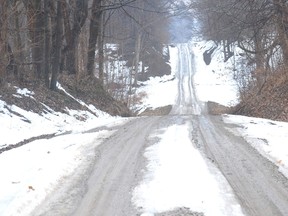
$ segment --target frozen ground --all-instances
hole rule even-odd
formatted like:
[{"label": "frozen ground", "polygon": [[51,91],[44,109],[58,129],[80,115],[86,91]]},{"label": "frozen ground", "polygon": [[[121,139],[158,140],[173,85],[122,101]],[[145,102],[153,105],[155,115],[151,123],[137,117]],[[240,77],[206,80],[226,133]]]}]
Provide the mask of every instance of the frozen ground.
[{"label": "frozen ground", "polygon": [[[189,86],[189,77],[194,68],[184,64],[193,62],[192,57],[197,61],[201,61],[202,51],[199,44],[191,43],[188,45],[184,44],[177,47],[170,47],[171,64],[172,74],[170,78],[165,77],[165,81],[158,81],[159,78],[152,78],[146,83],[153,84],[142,87],[138,91],[145,91],[149,96],[143,100],[145,106],[152,108],[169,104],[176,105],[175,119],[171,122],[169,127],[160,128],[150,139],[160,140],[155,144],[147,148],[144,155],[148,162],[143,181],[135,188],[133,195],[133,200],[137,208],[142,212],[142,216],[150,216],[164,212],[172,212],[174,209],[176,215],[180,214],[182,208],[184,207],[190,210],[191,215],[196,212],[203,213],[207,216],[243,215],[242,209],[236,199],[231,188],[225,178],[216,167],[202,156],[196,144],[191,137],[191,131],[194,131],[193,127],[192,114],[200,115],[198,109],[186,109],[187,103],[193,105],[197,105],[197,101],[191,101],[186,96],[193,95],[193,91]],[[201,81],[197,86],[205,85],[209,90],[219,92],[221,91],[213,81],[219,83],[224,80],[225,76],[216,76],[212,79],[205,81],[204,77],[209,77],[209,73],[205,73],[205,65],[198,63],[195,68],[198,76]],[[230,87],[231,94],[226,98],[225,102],[235,100],[235,89]],[[158,95],[156,103],[149,99],[151,94],[153,99]],[[203,93],[206,97],[207,101],[213,98],[207,98],[208,93]],[[186,118],[178,114],[182,114],[191,116]],[[223,86],[222,90],[228,91]],[[219,95],[215,99],[220,98],[224,101]],[[206,88],[205,87],[198,90],[200,91]],[[178,71],[182,71],[177,76]],[[178,61],[179,57],[183,59]],[[194,54],[191,52],[193,48]],[[149,87],[150,91],[146,91]]]},{"label": "frozen ground", "polygon": [[[112,117],[90,105],[85,105],[100,117],[97,117],[88,112],[73,110],[67,110],[69,114],[58,113],[46,106],[51,112],[41,115],[24,110],[14,105],[8,106],[5,102],[0,100],[0,128],[1,134],[0,149],[33,137],[49,134],[56,134],[56,137],[49,139],[40,139],[18,148],[7,151],[0,154],[0,170],[1,174],[0,183],[0,215],[5,216],[27,215],[40,203],[45,199],[46,195],[54,191],[63,179],[67,178],[77,171],[79,175],[85,171],[93,161],[94,148],[102,142],[105,137],[110,136],[112,132],[111,127],[122,124],[127,120],[126,118]],[[33,97],[33,92],[26,89],[22,89],[18,88],[16,97]],[[91,133],[84,133],[84,132],[96,127],[100,128],[99,132]],[[76,119],[81,116],[86,121],[80,121]],[[105,129],[100,129],[104,125]],[[76,99],[80,103],[84,103]]]},{"label": "frozen ground", "polygon": [[[124,124],[128,119],[112,117],[87,104],[99,117],[83,112],[68,110],[69,114],[53,113],[40,115],[23,110],[15,106],[10,106],[6,109],[7,104],[0,98],[0,127],[1,135],[0,148],[7,146],[35,136],[54,133],[60,136],[50,139],[43,139],[35,141],[26,145],[0,154],[0,170],[1,174],[0,185],[0,215],[6,216],[27,215],[50,193],[54,192],[63,179],[67,178],[77,171],[80,175],[90,164],[94,155],[93,149],[100,145],[104,139],[114,133],[113,126]],[[147,171],[144,175],[144,181],[135,188],[133,199],[135,205],[144,207],[143,216],[171,210],[186,206],[195,211],[203,212],[207,215],[242,215],[241,209],[228,186],[224,187],[227,183],[223,176],[205,162],[191,140],[190,128],[194,125],[184,124],[174,124],[154,135],[160,142],[147,148],[144,154],[148,162]],[[288,151],[288,123],[230,115],[222,117],[227,124],[233,124],[234,128],[229,127],[235,134],[243,136],[258,151],[278,166],[280,171],[287,175]],[[236,84],[232,81],[231,64],[224,65],[218,56],[214,56],[210,65],[206,66],[201,58],[206,46],[204,42],[190,42],[189,46],[193,47],[196,63],[196,73],[193,81],[199,101],[214,101],[224,105],[234,105],[238,101]],[[135,106],[134,110],[141,110],[174,104],[177,96],[177,81],[175,77],[177,49],[170,47],[171,65],[174,72],[169,76],[152,78],[136,91],[143,92],[148,96],[143,97],[142,104]],[[18,89],[17,97],[33,97],[33,92],[26,89]],[[197,169],[200,175],[194,176],[189,175],[188,169]],[[78,121],[74,116],[83,116],[87,121]],[[99,131],[88,133],[83,132],[98,127]],[[175,194],[182,199],[173,199]],[[15,115],[15,111],[22,116]],[[175,157],[171,158],[171,151]],[[68,130],[71,134],[65,134]]]},{"label": "frozen ground", "polygon": [[[220,187],[228,183],[221,178],[224,176],[218,175],[217,181],[209,176],[208,167],[200,156],[198,158],[199,151],[193,148],[193,144],[189,139],[185,140],[189,134],[184,135],[185,131],[187,132],[187,125],[180,126],[176,125],[166,129],[164,134],[158,137],[161,141],[156,145],[150,147],[146,150],[145,155],[149,162],[147,167],[148,171],[143,182],[134,190],[134,201],[138,207],[143,208],[143,216],[150,215],[161,212],[167,212],[184,206],[194,211],[203,212],[207,215],[239,215],[243,214],[241,210],[233,198],[233,193],[229,192],[229,187],[226,187],[226,191]],[[243,116],[224,115],[223,118],[227,124],[234,124],[234,128],[227,127],[227,130],[231,130],[235,134],[242,136],[256,149],[264,156],[276,164],[281,172],[287,175],[288,140],[287,139],[288,124],[269,120],[251,118]],[[196,73],[194,77],[194,83],[198,99],[203,102],[212,101],[219,103],[226,106],[231,106],[237,104],[238,100],[238,91],[236,83],[233,79],[232,66],[233,61],[231,60],[224,65],[221,53],[215,54],[210,65],[205,65],[202,53],[210,46],[202,42],[191,42],[190,45],[193,49],[195,55],[196,65]],[[159,78],[152,78],[146,83],[144,87],[139,89],[139,92],[144,91],[148,94],[147,98],[143,100],[145,107],[154,107],[167,105],[173,101],[173,97],[177,88],[177,79],[173,79],[165,77],[164,81],[159,81]],[[155,99],[158,92],[164,92],[171,97],[165,100],[165,97],[158,97],[158,100],[149,100],[150,97]],[[170,47],[170,54],[172,59],[177,57],[178,53],[178,49]],[[193,170],[195,174],[201,165],[202,172],[196,176],[190,176],[188,170]],[[175,76],[175,70],[178,70],[176,62],[172,60],[171,65],[173,72],[171,76]],[[230,194],[230,201],[224,196]],[[209,196],[213,197],[214,202],[211,202]],[[150,93],[144,89],[150,89]],[[198,164],[194,167],[190,164]],[[223,193],[219,197],[219,191]],[[224,205],[230,203],[230,207]],[[214,171],[214,178],[217,174]],[[184,168],[179,171],[179,167]],[[213,212],[208,210],[213,208]],[[212,187],[203,187],[203,185]],[[221,203],[221,200],[226,202]]]},{"label": "frozen ground", "polygon": [[275,164],[284,175],[288,178],[288,123],[284,122],[273,121],[265,119],[240,116],[226,115],[222,117],[226,123],[233,124],[236,126],[233,129],[229,128],[232,132],[239,136],[243,136],[247,141],[265,157]]}]

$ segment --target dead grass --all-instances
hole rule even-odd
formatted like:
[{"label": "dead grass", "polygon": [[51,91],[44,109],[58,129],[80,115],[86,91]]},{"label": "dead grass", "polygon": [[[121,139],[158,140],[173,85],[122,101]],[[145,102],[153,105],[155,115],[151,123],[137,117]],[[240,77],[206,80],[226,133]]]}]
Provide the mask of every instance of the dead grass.
[{"label": "dead grass", "polygon": [[143,99],[147,97],[147,93],[145,92],[140,92],[137,94],[132,95],[129,101],[131,107],[132,106],[138,104],[142,104]]},{"label": "dead grass", "polygon": [[172,108],[172,105],[166,105],[168,106],[158,107],[155,109],[148,108],[138,115],[141,116],[161,116],[168,115],[170,112]]},{"label": "dead grass", "polygon": [[236,114],[265,118],[271,119],[273,120],[288,121],[288,70],[279,70],[268,76],[263,86],[256,86],[252,88],[242,96],[242,100],[240,104],[234,107],[233,113]]}]

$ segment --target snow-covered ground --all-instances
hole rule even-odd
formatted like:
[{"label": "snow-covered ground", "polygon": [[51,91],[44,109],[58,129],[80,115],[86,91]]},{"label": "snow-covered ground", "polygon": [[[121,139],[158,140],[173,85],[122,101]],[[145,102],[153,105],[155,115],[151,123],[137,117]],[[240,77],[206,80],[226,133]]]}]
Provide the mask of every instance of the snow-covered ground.
[{"label": "snow-covered ground", "polygon": [[233,58],[229,59],[226,65],[223,60],[223,54],[220,49],[216,49],[212,55],[212,59],[210,64],[206,65],[203,59],[203,52],[211,47],[212,45],[211,43],[207,43],[200,41],[199,42],[195,41],[196,42],[190,42],[190,46],[192,46],[195,54],[195,61],[196,73],[194,77],[194,82],[196,89],[197,95],[199,100],[204,102],[211,101],[227,106],[232,106],[238,104],[238,87],[233,77]]},{"label": "snow-covered ground", "polygon": [[[120,120],[120,118],[113,118],[108,114],[96,109],[94,106],[84,104],[84,102],[75,98],[74,99],[91,110],[92,113],[87,111],[67,110],[67,114],[56,112],[44,104],[43,104],[49,112],[39,114],[24,110],[14,105],[9,105],[0,99],[0,117],[1,123],[0,127],[2,135],[0,142],[0,149],[10,144],[15,144],[25,139],[27,139],[45,134],[60,134],[69,131],[75,132],[87,130],[98,126],[105,125],[110,122],[115,122],[115,120]],[[30,91],[26,88],[22,89],[16,87],[18,92],[13,96],[20,98],[25,97],[29,97],[33,98],[34,92]],[[85,119],[85,121],[80,121],[76,119]],[[97,117],[91,113],[95,114],[99,117]]]},{"label": "snow-covered ground", "polygon": [[2,174],[0,181],[0,215],[6,216],[27,215],[39,204],[44,200],[47,194],[53,193],[57,185],[66,180],[74,173],[83,174],[92,161],[95,153],[94,148],[101,143],[104,138],[109,136],[112,132],[105,130],[97,133],[91,133],[83,134],[81,133],[61,136],[48,140],[44,139],[35,141],[27,145],[2,153],[0,157],[0,169]]},{"label": "snow-covered ground", "polygon": [[[190,134],[193,129],[190,121],[182,124],[176,123],[167,128],[161,128],[151,138],[157,137],[159,142],[147,148],[144,155],[148,162],[143,181],[136,187],[133,193],[133,201],[136,207],[141,210],[143,216],[152,216],[156,213],[167,212],[183,207],[188,208],[194,212],[201,212],[208,216],[234,216],[243,215],[242,210],[226,180],[217,168],[203,157],[191,139]],[[196,75],[199,79],[196,86],[201,88],[197,89],[198,97],[201,92],[203,101],[213,100],[219,103],[224,101],[226,105],[232,101],[237,101],[237,90],[227,84],[220,89],[217,85],[228,80],[225,75],[214,74],[212,71],[206,72],[205,64],[201,58],[203,51],[199,44],[190,42],[189,46],[192,46],[195,53],[195,60],[198,62],[196,66]],[[154,108],[171,104],[175,104],[178,88],[178,81],[175,75],[176,71],[181,67],[178,64],[179,53],[177,47],[170,47],[170,53],[172,73],[170,76],[166,76],[162,81],[160,78],[150,78],[142,88],[138,89],[139,92],[146,91],[148,97],[143,100],[143,107],[147,107]],[[218,94],[228,89],[230,93],[225,99]],[[207,88],[216,95],[206,94]]]},{"label": "snow-covered ground", "polygon": [[[0,154],[0,215],[7,216],[26,215],[45,198],[45,196],[53,191],[59,182],[68,177],[80,166],[84,169],[90,164],[89,156],[93,157],[93,148],[100,144],[104,138],[109,136],[114,132],[108,128],[125,123],[128,119],[110,116],[89,105],[85,105],[98,114],[98,118],[88,112],[81,112],[73,110],[67,110],[69,115],[52,111],[41,115],[26,111],[14,106],[9,106],[0,98],[0,128],[1,134],[0,149],[8,144],[14,144],[23,140],[44,134],[56,133],[58,137],[38,140],[21,147]],[[203,212],[207,215],[242,215],[241,209],[233,197],[231,189],[222,186],[228,183],[217,169],[213,169],[202,157],[189,138],[190,124],[182,125],[172,125],[160,133],[156,131],[155,135],[160,141],[146,149],[145,156],[148,162],[145,184],[140,184],[135,188],[133,199],[136,206],[144,206],[147,215],[187,205],[191,210]],[[226,115],[222,117],[228,124],[234,124],[233,133],[244,136],[247,141],[262,154],[278,166],[280,171],[288,176],[288,123],[238,116]],[[197,96],[200,101],[214,101],[227,106],[232,105],[238,102],[237,84],[232,80],[231,63],[224,65],[219,55],[214,55],[210,66],[205,65],[202,54],[207,46],[202,42],[194,42],[188,44],[194,49],[196,64],[196,73],[194,79]],[[133,110],[143,111],[147,108],[155,108],[175,103],[177,92],[177,81],[175,77],[177,48],[170,47],[171,65],[173,71],[172,75],[152,78],[136,91],[144,94],[142,104],[135,106]],[[33,92],[26,89],[18,89],[16,97],[33,97]],[[106,129],[91,133],[83,133],[87,130],[106,125]],[[193,176],[184,170],[195,169],[200,175]],[[81,122],[74,117],[81,116],[86,120]],[[168,156],[172,152],[177,156],[172,160]],[[21,116],[17,115],[13,112],[18,112]],[[65,134],[68,130],[71,134]],[[181,180],[175,176],[181,176]]]},{"label": "snow-covered ground", "polygon": [[[133,198],[135,205],[142,209],[143,216],[148,216],[182,207],[186,207],[193,211],[203,212],[206,215],[243,215],[242,211],[229,187],[227,187],[228,183],[215,167],[215,169],[204,161],[199,152],[188,137],[191,130],[191,125],[174,125],[164,130],[166,131],[161,135],[157,135],[160,142],[146,149],[145,156],[148,160],[147,171],[143,180],[134,191]],[[243,116],[224,115],[223,118],[228,124],[234,124],[235,128],[226,127],[237,135],[242,136],[255,148],[262,154],[278,166],[280,171],[288,176],[287,166],[288,162],[288,123],[278,122],[262,119],[251,118]],[[203,53],[208,46],[202,42],[190,42],[190,46],[192,46],[194,51],[196,64],[196,73],[194,77],[194,83],[198,99],[203,102],[212,101],[219,103],[226,106],[231,106],[237,104],[238,100],[238,90],[236,82],[233,79],[233,60],[228,61],[228,63],[224,64],[221,52],[215,53],[210,65],[206,65],[203,60]],[[153,108],[169,104],[173,104],[175,93],[177,90],[177,80],[165,77],[163,82],[160,78],[150,78],[142,88],[138,89],[139,92],[144,91],[147,93],[147,98],[143,100],[143,107],[148,107]],[[173,78],[177,67],[177,48],[170,47],[171,65]],[[171,97],[164,97],[163,92]],[[155,100],[149,100],[149,98],[159,98]],[[192,176],[191,173],[198,173]],[[162,97],[157,97],[158,93]]]},{"label": "snow-covered ground", "polygon": [[[143,86],[135,90],[138,95],[144,95],[141,100],[141,103],[139,103],[135,104],[131,109],[140,113],[144,111],[148,108],[155,109],[158,107],[161,107],[174,104],[175,102],[176,95],[177,91],[177,82],[173,73],[172,75],[166,75],[162,77],[157,77],[151,78],[147,81],[146,82],[142,82]],[[161,98],[159,98],[159,95],[161,95]]]},{"label": "snow-covered ground", "polygon": [[275,164],[284,175],[288,178],[288,122],[281,122],[264,119],[241,116],[226,115],[222,117],[226,123],[237,125],[237,127],[232,129],[231,128],[227,128],[237,135],[239,136],[243,136],[246,140],[249,143],[256,149],[265,157]]},{"label": "snow-covered ground", "polygon": [[192,142],[190,138],[190,133],[192,126],[189,122],[181,125],[173,125],[165,129],[164,133],[160,135],[158,130],[155,135],[160,141],[156,144],[151,146],[146,149],[145,156],[148,160],[147,171],[141,184],[134,190],[133,199],[135,205],[143,211],[142,216],[153,216],[154,214],[169,211],[183,207],[188,208],[194,212],[201,212],[208,216],[242,216],[243,214],[240,206],[237,202],[230,187],[226,180],[217,168],[213,165],[208,163],[203,157],[199,151]]},{"label": "snow-covered ground", "polygon": [[[0,156],[0,170],[1,174],[0,183],[0,216],[22,216],[27,215],[40,203],[45,199],[46,195],[54,191],[58,184],[77,171],[80,175],[90,164],[95,153],[94,148],[114,132],[108,128],[110,127],[123,124],[127,119],[118,117],[113,117],[97,109],[93,106],[84,104],[82,101],[75,98],[80,103],[86,106],[94,113],[98,115],[98,117],[88,112],[73,110],[67,110],[68,114],[56,112],[45,105],[50,112],[39,114],[24,110],[14,105],[7,105],[4,101],[0,100],[0,128],[1,134],[0,149],[5,147],[11,144],[15,144],[29,138],[47,134],[56,134],[56,137],[49,139],[39,139],[21,147],[4,152]],[[26,97],[33,97],[34,93],[26,89],[17,88],[17,92],[14,96],[19,98]],[[93,133],[84,133],[85,131],[102,126],[107,128]],[[76,119],[86,119],[82,121]]]},{"label": "snow-covered ground", "polygon": [[[225,115],[223,118],[225,122],[237,125],[239,127],[232,129],[228,129],[241,136],[242,136],[256,149],[265,157],[277,165],[282,173],[288,178],[288,123],[268,120],[264,119],[241,116]],[[195,56],[197,72],[194,77],[194,80],[198,97],[202,101],[213,101],[228,106],[237,104],[238,100],[238,88],[236,83],[233,79],[233,58],[229,59],[225,65],[223,62],[223,56],[222,52],[215,53],[210,65],[205,65],[202,54],[206,47],[204,42],[192,42],[194,45]]]}]

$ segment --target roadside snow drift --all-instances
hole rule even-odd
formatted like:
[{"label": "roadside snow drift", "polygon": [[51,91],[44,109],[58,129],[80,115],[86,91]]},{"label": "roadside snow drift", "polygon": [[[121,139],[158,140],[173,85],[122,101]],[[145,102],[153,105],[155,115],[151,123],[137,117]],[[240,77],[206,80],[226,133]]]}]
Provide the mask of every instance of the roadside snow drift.
[{"label": "roadside snow drift", "polygon": [[227,115],[227,116],[222,117],[226,123],[233,124],[236,128],[226,128],[239,136],[243,136],[247,141],[249,143],[265,157],[275,164],[284,175],[288,178],[288,123],[269,120],[265,119],[240,116]]},{"label": "roadside snow drift", "polygon": [[83,173],[91,163],[95,153],[94,148],[101,143],[102,139],[112,133],[107,131],[103,131],[98,133],[84,134],[74,134],[61,136],[48,140],[43,139],[15,149],[2,153],[0,159],[0,169],[2,174],[0,181],[0,189],[1,193],[0,200],[0,215],[5,216],[22,216],[29,215],[34,208],[43,201],[48,194],[54,192],[56,186],[62,182],[64,184],[74,172]]},{"label": "roadside snow drift", "polygon": [[[43,104],[49,112],[39,114],[24,110],[14,105],[9,105],[0,99],[0,129],[1,133],[0,150],[18,143],[24,140],[44,135],[41,139],[31,142],[26,145],[4,152],[0,154],[0,170],[1,174],[0,183],[0,216],[28,216],[35,207],[39,204],[62,183],[68,180],[70,175],[78,173],[79,178],[83,178],[83,172],[87,171],[88,167],[93,161],[96,146],[102,143],[102,140],[111,135],[112,131],[108,127],[116,126],[123,123],[128,119],[116,117],[112,117],[108,114],[96,109],[94,106],[86,104],[70,95],[74,99],[98,115],[98,117],[87,111],[67,110],[67,114],[56,112],[44,104]],[[13,96],[18,98],[29,97],[33,98],[34,93],[26,89],[17,88],[17,93]],[[108,129],[93,133],[82,133],[93,128],[105,126]],[[55,134],[56,137],[49,139],[42,138],[49,134]]]}]

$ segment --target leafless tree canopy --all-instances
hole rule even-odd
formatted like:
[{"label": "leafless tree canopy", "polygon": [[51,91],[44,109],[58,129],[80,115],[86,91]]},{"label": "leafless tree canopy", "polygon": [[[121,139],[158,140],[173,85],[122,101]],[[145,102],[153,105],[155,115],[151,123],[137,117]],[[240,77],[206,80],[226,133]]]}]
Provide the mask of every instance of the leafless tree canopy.
[{"label": "leafless tree canopy", "polygon": [[261,80],[264,73],[275,70],[280,66],[287,66],[288,62],[288,4],[287,0],[202,0],[191,1],[191,6],[195,9],[200,22],[202,32],[206,39],[215,41],[216,43],[228,46],[234,44],[241,48],[249,59],[250,63],[255,66],[255,74],[257,79]]}]

